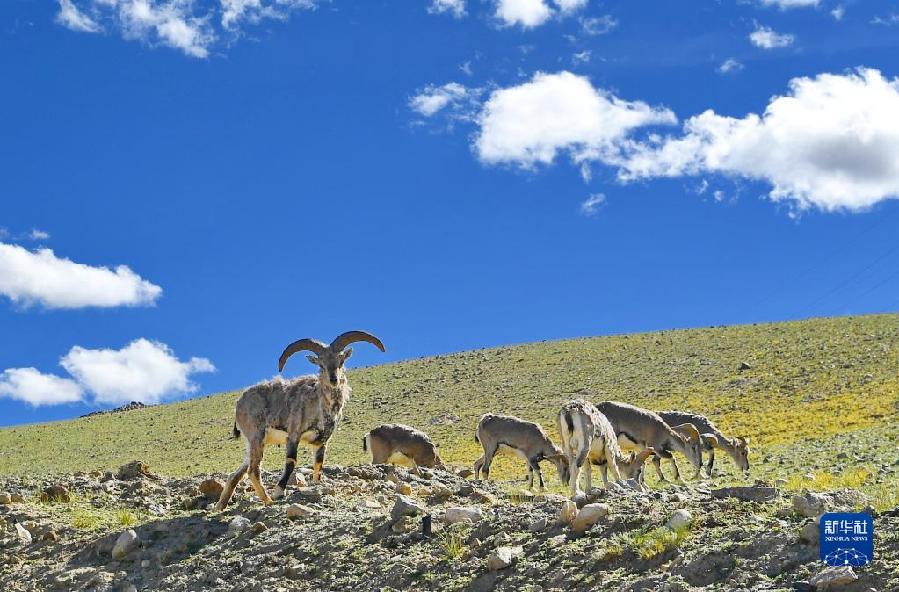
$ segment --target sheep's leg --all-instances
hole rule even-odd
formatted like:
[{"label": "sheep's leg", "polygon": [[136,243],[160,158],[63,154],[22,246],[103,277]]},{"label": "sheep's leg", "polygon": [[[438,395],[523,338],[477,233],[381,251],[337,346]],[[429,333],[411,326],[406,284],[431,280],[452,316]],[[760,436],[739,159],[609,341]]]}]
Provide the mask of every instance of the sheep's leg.
[{"label": "sheep's leg", "polygon": [[485,462],[485,455],[483,455],[478,459],[476,460],[473,466],[474,476],[474,480],[478,480],[481,469]]},{"label": "sheep's leg", "polygon": [[411,462],[413,467],[413,471],[416,476],[421,477],[421,473],[418,465],[414,459],[410,457]]},{"label": "sheep's leg", "polygon": [[237,470],[229,476],[216,507],[216,511],[223,511],[229,502],[236,487],[244,477],[250,465],[250,455],[248,449],[245,458],[243,462]]},{"label": "sheep's leg", "polygon": [[581,466],[577,464],[577,458],[572,457],[569,467],[570,468],[569,485],[571,497],[575,497],[578,493],[578,487],[580,476]]},{"label": "sheep's leg", "polygon": [[493,458],[499,448],[494,447],[490,450],[485,453],[485,460],[483,465],[482,470],[484,474],[484,480],[489,480],[489,473]]},{"label": "sheep's leg", "polygon": [[585,492],[589,494],[592,489],[592,463],[588,457],[584,463],[585,471]]},{"label": "sheep's leg", "polygon": [[657,454],[653,456],[653,464],[657,473],[659,480],[664,482],[668,480],[664,475],[661,469],[661,462],[662,458],[672,458],[670,453],[664,451]]},{"label": "sheep's leg", "polygon": [[264,445],[261,441],[251,446],[249,467],[248,471],[250,480],[257,495],[264,505],[272,504],[272,500],[267,493],[261,481],[260,474],[260,467],[263,457]]},{"label": "sheep's leg", "polygon": [[673,455],[672,455],[670,459],[670,461],[674,469],[675,479],[676,480],[680,482],[682,482],[682,480],[677,462]]},{"label": "sheep's leg", "polygon": [[616,456],[613,452],[611,447],[607,445],[604,450],[606,461],[603,471],[603,475],[606,489],[608,489],[608,482],[606,478],[606,473],[607,467],[611,467],[611,471],[616,482],[620,482],[622,479]]},{"label": "sheep's leg", "polygon": [[608,461],[605,461],[600,467],[602,477],[605,489],[609,489],[609,483],[607,474],[608,472]]},{"label": "sheep's leg", "polygon": [[321,472],[325,456],[326,446],[323,444],[315,448],[314,448],[312,480],[315,482],[321,482]]},{"label": "sheep's leg", "polygon": [[536,472],[539,488],[541,490],[545,489],[545,483],[543,478],[541,470],[538,459],[532,458],[528,460],[529,477],[530,475],[529,485],[529,489],[533,489],[533,477]]},{"label": "sheep's leg", "polygon": [[292,438],[287,441],[285,467],[281,478],[274,492],[273,499],[279,499],[284,497],[285,492],[296,465],[298,448],[298,441]]},{"label": "sheep's leg", "polygon": [[715,458],[715,451],[712,447],[709,451],[709,460],[706,468],[708,476],[711,477],[713,473],[713,469]]}]

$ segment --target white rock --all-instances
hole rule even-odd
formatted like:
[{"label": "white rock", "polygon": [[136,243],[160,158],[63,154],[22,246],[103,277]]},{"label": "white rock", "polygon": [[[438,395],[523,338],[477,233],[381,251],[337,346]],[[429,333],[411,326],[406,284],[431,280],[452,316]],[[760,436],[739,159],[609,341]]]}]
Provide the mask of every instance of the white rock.
[{"label": "white rock", "polygon": [[685,509],[678,509],[671,515],[666,524],[669,529],[676,530],[685,527],[691,524],[693,520],[691,513]]},{"label": "white rock", "polygon": [[16,533],[20,541],[25,544],[31,544],[33,539],[31,533],[25,528],[20,524],[16,523],[15,526]]},{"label": "white rock", "polygon": [[496,549],[488,558],[488,567],[491,571],[495,571],[507,568],[511,566],[516,557],[520,556],[523,552],[523,548],[520,546],[509,547],[511,546],[504,546]]},{"label": "white rock", "polygon": [[585,505],[578,511],[576,516],[571,523],[572,529],[577,532],[584,532],[594,525],[602,518],[610,514],[610,509],[608,505],[603,503],[594,503]]},{"label": "white rock", "polygon": [[807,493],[803,495],[795,495],[793,498],[793,508],[796,513],[806,517],[816,518],[826,511],[827,498],[820,494],[814,493]]},{"label": "white rock", "polygon": [[286,511],[286,515],[288,519],[294,519],[303,517],[310,516],[316,513],[314,509],[304,505],[300,504],[291,504]]},{"label": "white rock", "polygon": [[858,577],[850,566],[840,566],[838,567],[828,567],[810,578],[809,583],[816,591],[836,590],[857,580]]},{"label": "white rock", "polygon": [[575,518],[578,511],[577,506],[574,501],[566,500],[561,506],[558,518],[558,522],[561,524],[570,524]]},{"label": "white rock", "polygon": [[252,524],[250,520],[245,517],[241,516],[237,516],[231,520],[228,527],[228,532],[232,534],[237,534],[242,532],[250,528]]},{"label": "white rock", "polygon": [[455,507],[451,508],[447,508],[445,514],[445,521],[449,524],[453,524],[463,522],[475,523],[483,519],[483,513],[481,509],[472,507]]},{"label": "white rock", "polygon": [[123,558],[134,549],[138,546],[139,542],[138,536],[132,528],[121,533],[117,539],[114,545],[111,553],[113,558],[118,560]]}]

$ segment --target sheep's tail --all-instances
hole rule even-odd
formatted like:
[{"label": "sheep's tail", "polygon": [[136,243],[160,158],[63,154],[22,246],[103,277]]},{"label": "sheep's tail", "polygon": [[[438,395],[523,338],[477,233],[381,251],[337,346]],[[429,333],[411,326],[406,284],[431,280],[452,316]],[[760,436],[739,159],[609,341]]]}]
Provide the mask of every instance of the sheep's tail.
[{"label": "sheep's tail", "polygon": [[480,440],[478,436],[477,429],[474,436],[474,440],[476,443],[480,443]]},{"label": "sheep's tail", "polygon": [[566,425],[568,429],[569,433],[574,433],[574,429],[573,418],[570,412],[566,409],[563,413]]},{"label": "sheep's tail", "polygon": [[232,439],[237,439],[240,437],[241,433],[240,429],[237,427],[236,422],[235,422],[232,429]]},{"label": "sheep's tail", "polygon": [[362,439],[362,449],[363,451],[367,451],[368,450],[367,439],[368,435],[366,434]]}]

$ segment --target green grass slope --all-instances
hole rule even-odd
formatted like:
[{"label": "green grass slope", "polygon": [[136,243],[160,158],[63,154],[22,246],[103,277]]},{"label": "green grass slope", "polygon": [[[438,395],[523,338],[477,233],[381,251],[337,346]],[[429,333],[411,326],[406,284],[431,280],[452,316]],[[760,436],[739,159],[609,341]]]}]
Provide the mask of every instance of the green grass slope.
[{"label": "green grass slope", "polygon": [[[359,445],[365,431],[382,422],[405,422],[431,433],[448,462],[471,464],[481,453],[472,436],[479,415],[488,411],[510,413],[545,424],[554,435],[554,415],[562,401],[583,394],[595,400],[618,399],[653,409],[682,408],[709,415],[727,432],[753,437],[756,476],[784,476],[784,464],[795,474],[829,470],[830,452],[855,451],[837,464],[847,475],[815,476],[816,482],[832,484],[857,479],[859,470],[878,474],[896,462],[895,421],[899,404],[899,315],[889,314],[768,324],[697,329],[535,343],[419,359],[351,371],[350,380],[354,390],[343,423],[329,445],[328,462],[342,464],[367,461]],[[160,473],[178,475],[233,471],[243,458],[243,442],[228,440],[238,391],[122,413],[0,430],[0,474],[33,474],[111,469],[133,459],[143,459]],[[497,467],[500,476],[522,475],[525,468],[506,460]],[[283,463],[283,450],[269,449],[266,466],[274,469]],[[724,470],[733,465],[723,457],[719,464]],[[741,361],[752,367],[740,372]]]}]

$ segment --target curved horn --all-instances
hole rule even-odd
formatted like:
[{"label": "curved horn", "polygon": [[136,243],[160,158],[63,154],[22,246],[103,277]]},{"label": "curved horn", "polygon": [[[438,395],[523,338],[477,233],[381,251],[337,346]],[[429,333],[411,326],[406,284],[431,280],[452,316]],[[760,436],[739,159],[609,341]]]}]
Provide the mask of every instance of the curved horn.
[{"label": "curved horn", "polygon": [[385,348],[382,342],[376,337],[364,331],[349,331],[342,334],[333,340],[329,347],[336,352],[341,351],[350,344],[355,342],[364,341],[375,345],[380,351],[385,352]]},{"label": "curved horn", "polygon": [[279,358],[279,372],[282,371],[289,357],[299,351],[306,350],[311,351],[318,355],[322,355],[327,348],[325,344],[318,340],[310,338],[305,338],[294,342],[287,346]]}]

